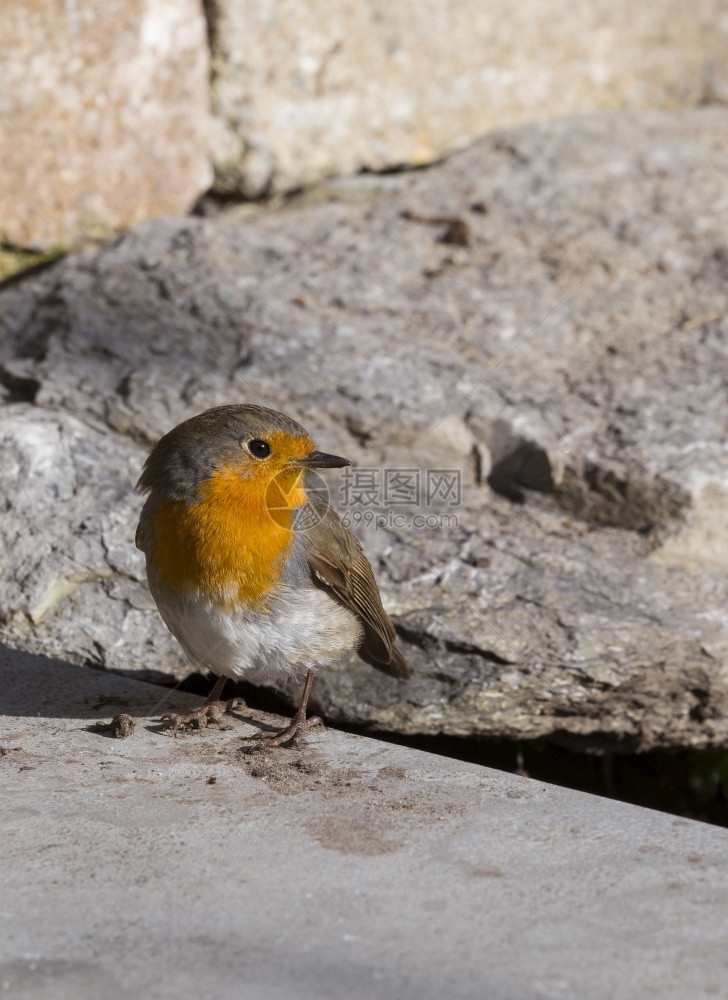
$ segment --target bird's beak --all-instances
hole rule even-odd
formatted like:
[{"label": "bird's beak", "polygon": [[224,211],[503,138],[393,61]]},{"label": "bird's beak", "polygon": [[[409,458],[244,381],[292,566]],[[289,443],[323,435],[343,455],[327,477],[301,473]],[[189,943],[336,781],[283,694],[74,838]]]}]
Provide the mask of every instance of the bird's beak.
[{"label": "bird's beak", "polygon": [[341,457],[324,453],[319,451],[314,451],[304,458],[296,460],[296,465],[305,469],[340,468],[352,465],[348,459]]}]

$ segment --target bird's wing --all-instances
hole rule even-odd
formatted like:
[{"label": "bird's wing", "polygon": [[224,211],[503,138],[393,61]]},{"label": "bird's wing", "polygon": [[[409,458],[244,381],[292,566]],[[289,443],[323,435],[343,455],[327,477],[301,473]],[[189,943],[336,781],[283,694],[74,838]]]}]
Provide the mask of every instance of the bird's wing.
[{"label": "bird's wing", "polygon": [[358,541],[343,524],[326,499],[310,490],[304,524],[311,525],[300,532],[299,538],[306,552],[309,566],[316,580],[333,594],[361,620],[363,635],[358,654],[369,664],[385,673],[401,678],[409,677],[409,670],[403,655],[396,645],[396,634],[391,621],[382,605],[378,588],[370,565]]}]

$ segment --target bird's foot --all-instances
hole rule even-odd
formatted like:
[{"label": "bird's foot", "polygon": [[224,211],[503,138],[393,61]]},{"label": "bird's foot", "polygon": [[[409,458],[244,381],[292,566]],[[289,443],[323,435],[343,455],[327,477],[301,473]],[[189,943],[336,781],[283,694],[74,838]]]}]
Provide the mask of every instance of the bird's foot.
[{"label": "bird's foot", "polygon": [[184,715],[169,713],[163,716],[161,720],[167,729],[172,729],[176,738],[178,733],[193,729],[203,729],[211,724],[215,724],[221,729],[231,728],[222,724],[222,718],[240,704],[240,699],[232,698],[225,701],[215,700],[207,702],[197,710]]},{"label": "bird's foot", "polygon": [[317,716],[307,717],[297,713],[287,727],[279,731],[269,732],[259,731],[244,739],[257,741],[240,749],[243,753],[251,753],[288,744],[295,745],[298,739],[303,736],[310,730],[319,726],[323,726],[323,720]]}]

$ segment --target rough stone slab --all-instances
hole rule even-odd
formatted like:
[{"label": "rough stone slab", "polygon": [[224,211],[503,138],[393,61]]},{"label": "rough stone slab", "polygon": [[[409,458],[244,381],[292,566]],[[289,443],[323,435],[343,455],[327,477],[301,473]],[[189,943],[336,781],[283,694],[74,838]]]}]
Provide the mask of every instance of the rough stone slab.
[{"label": "rough stone slab", "polygon": [[[133,536],[139,501],[131,491],[148,443],[178,421],[211,405],[234,401],[266,402],[299,418],[324,447],[352,458],[362,467],[461,470],[461,504],[390,508],[381,489],[353,525],[361,534],[415,671],[404,685],[355,662],[318,680],[315,697],[328,718],[393,731],[557,740],[600,751],[725,746],[728,739],[728,544],[725,513],[728,489],[726,319],[728,180],[728,111],[705,109],[680,115],[603,115],[530,126],[503,133],[427,172],[340,182],[315,200],[274,212],[227,212],[214,219],[167,219],[145,224],[97,252],[77,255],[0,293],[1,378],[6,398],[0,428],[3,455],[0,602],[2,634],[19,647],[123,671],[184,673],[188,667],[150,602]],[[402,217],[403,211],[461,218],[470,227],[470,246],[441,242],[447,228]],[[427,528],[413,519],[424,511],[437,519]],[[333,476],[333,498],[340,499],[341,476]]]},{"label": "rough stone slab", "polygon": [[[507,774],[329,730],[308,738],[297,750],[279,750],[260,758],[240,757],[240,735],[251,731],[245,709],[230,732],[209,731],[174,740],[145,718],[164,692],[158,688],[40,657],[5,652],[0,660],[2,825],[0,975],[4,995],[21,1000],[94,1000],[98,998],[259,997],[265,1000],[386,996],[410,1000],[538,1000],[576,996],[581,1000],[711,1000],[723,995],[728,963],[724,947],[728,926],[725,878],[726,831]],[[126,710],[139,719],[135,733],[123,741],[89,731],[92,721]],[[193,701],[176,695],[164,708]]]},{"label": "rough stone slab", "polygon": [[86,0],[64,4],[53,0],[4,0],[0,25],[0,158],[3,180],[0,189],[0,241],[20,246],[45,248],[128,227],[148,217],[187,210],[211,182],[207,145],[209,88],[206,25],[199,0]]},{"label": "rough stone slab", "polygon": [[274,4],[245,0],[212,0],[208,4],[213,52],[213,116],[212,147],[218,191],[251,196],[299,188],[329,175],[431,162],[495,129],[541,118],[606,109],[680,108],[725,98],[728,93],[728,18],[722,0],[665,0],[657,6],[620,0],[539,0],[465,0],[370,0],[366,5],[349,0],[280,0]]}]

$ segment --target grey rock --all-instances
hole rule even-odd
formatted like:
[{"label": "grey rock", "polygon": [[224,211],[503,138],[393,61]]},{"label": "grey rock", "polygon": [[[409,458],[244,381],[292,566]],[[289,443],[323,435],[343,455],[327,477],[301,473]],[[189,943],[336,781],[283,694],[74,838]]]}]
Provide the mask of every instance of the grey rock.
[{"label": "grey rock", "polygon": [[[411,680],[397,683],[356,662],[318,679],[314,698],[329,718],[382,730],[529,739],[545,737],[599,751],[723,745],[728,737],[727,495],[728,491],[726,317],[727,112],[713,107],[683,114],[605,115],[538,124],[499,134],[425,173],[345,180],[273,212],[228,211],[213,219],[181,218],[150,222],[96,252],[74,256],[0,293],[4,451],[2,547],[6,554],[0,597],[4,636],[16,645],[128,672],[183,674],[184,660],[150,604],[132,534],[140,502],[130,492],[147,444],[177,421],[212,404],[237,401],[264,402],[298,417],[324,446],[356,460],[354,480],[330,479],[335,501],[351,500],[365,470],[379,470],[380,482],[368,506],[348,506],[347,517],[364,542],[415,672]],[[397,468],[421,470],[419,503],[385,502],[383,478]],[[427,496],[427,472],[457,469],[463,480],[459,503]],[[441,242],[447,224],[403,218],[405,210],[422,219],[462,218],[471,233],[468,247]]]}]

